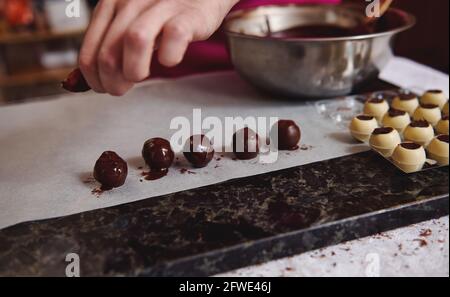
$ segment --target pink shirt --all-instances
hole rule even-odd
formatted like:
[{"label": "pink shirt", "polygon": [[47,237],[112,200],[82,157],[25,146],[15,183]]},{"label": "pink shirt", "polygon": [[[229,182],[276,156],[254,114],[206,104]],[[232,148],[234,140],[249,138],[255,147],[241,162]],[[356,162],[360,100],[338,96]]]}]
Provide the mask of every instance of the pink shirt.
[{"label": "pink shirt", "polygon": [[[226,39],[224,34],[219,31],[206,41],[192,43],[189,47],[182,63],[176,67],[172,68],[167,68],[160,65],[156,59],[153,60],[152,65],[152,77],[177,77],[195,73],[225,70],[233,69],[226,49]],[[233,9],[238,9],[249,8],[263,5],[278,4],[303,3],[328,4],[337,4],[342,0],[241,0]]]}]

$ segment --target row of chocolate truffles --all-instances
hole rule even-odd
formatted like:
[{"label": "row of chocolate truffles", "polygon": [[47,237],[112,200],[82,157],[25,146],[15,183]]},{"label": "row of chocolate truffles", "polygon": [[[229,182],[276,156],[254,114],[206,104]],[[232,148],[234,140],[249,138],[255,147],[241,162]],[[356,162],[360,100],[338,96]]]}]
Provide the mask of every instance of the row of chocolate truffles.
[{"label": "row of chocolate truffles", "polygon": [[[142,156],[150,170],[147,174],[147,178],[152,180],[160,178],[167,175],[169,169],[174,162],[175,154],[168,140],[161,138],[152,138],[145,142],[142,149]],[[94,169],[94,177],[102,186],[101,190],[108,190],[122,186],[126,180],[128,172],[128,167],[127,162],[116,153],[111,151],[105,151],[96,162]],[[207,166],[213,159],[215,152],[213,145],[207,136],[203,135],[193,135],[186,142],[183,153],[184,157],[196,168],[202,168]],[[272,128],[270,133],[271,139],[276,145],[279,150],[297,150],[301,137],[301,131],[299,126],[292,120],[280,120]],[[260,144],[259,136],[256,132],[249,128],[244,128],[234,133],[232,147],[236,159],[245,160],[255,159],[258,156]],[[275,140],[275,134],[277,137],[276,142]]]}]

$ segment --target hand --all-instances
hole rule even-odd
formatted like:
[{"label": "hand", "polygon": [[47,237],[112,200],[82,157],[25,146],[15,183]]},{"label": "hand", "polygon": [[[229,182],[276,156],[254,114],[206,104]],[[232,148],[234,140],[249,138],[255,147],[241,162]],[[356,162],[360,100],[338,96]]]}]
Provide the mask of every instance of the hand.
[{"label": "hand", "polygon": [[95,9],[82,46],[79,59],[80,68],[89,85],[94,91],[119,96],[123,95],[137,83],[150,76],[150,66],[155,46],[159,43],[158,58],[161,64],[168,67],[173,67],[181,62],[190,42],[207,39],[217,30],[228,12],[239,0],[100,0]]}]

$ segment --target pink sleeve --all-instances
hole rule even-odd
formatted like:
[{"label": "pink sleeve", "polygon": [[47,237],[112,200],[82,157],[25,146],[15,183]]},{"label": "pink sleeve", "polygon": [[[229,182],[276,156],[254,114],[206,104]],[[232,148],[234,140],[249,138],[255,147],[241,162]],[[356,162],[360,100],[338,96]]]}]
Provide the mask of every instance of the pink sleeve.
[{"label": "pink sleeve", "polygon": [[254,7],[263,5],[278,4],[289,4],[293,3],[310,4],[337,4],[341,2],[341,0],[241,0],[235,7],[234,9],[238,9]]},{"label": "pink sleeve", "polygon": [[[195,73],[225,70],[233,69],[225,46],[225,38],[224,34],[219,32],[210,39],[211,40],[191,43],[182,63],[176,67],[168,68],[160,65],[156,58],[153,60],[151,74],[152,72],[152,77],[177,77]],[[277,4],[301,3],[302,4],[337,4],[341,2],[341,0],[241,0],[233,9],[248,8],[264,5]]]}]

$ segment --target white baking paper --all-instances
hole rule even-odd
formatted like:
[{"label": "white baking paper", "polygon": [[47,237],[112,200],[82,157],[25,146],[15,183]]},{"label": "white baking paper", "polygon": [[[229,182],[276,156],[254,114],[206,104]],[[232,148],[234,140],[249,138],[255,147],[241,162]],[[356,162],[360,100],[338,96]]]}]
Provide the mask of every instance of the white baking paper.
[{"label": "white baking paper", "polygon": [[[318,104],[284,100],[275,96],[262,95],[240,79],[236,74],[231,72],[196,76],[172,81],[160,80],[150,82],[137,88],[124,97],[118,98],[90,93],[86,95],[66,95],[52,100],[0,108],[0,229],[21,222],[56,217],[107,207],[216,183],[235,178],[254,175],[364,151],[368,147],[355,145],[344,126],[333,119],[333,110],[319,110]],[[207,168],[192,170],[180,155],[181,164],[171,169],[167,177],[154,181],[140,181],[142,170],[137,168],[144,165],[141,155],[141,149],[145,140],[156,136],[170,139],[175,130],[169,130],[171,120],[179,115],[192,119],[193,108],[200,108],[203,119],[209,116],[225,117],[270,116],[295,120],[301,126],[302,132],[301,144],[310,149],[291,152],[280,152],[278,161],[273,164],[261,164],[255,161],[233,161],[228,154],[219,161],[213,160]],[[98,197],[90,192],[98,185],[90,182],[95,161],[104,150],[114,150],[129,163],[129,174],[125,186],[102,194]],[[182,166],[197,174],[180,173]],[[336,101],[329,108],[336,108]],[[342,104],[349,104],[343,99]]]},{"label": "white baking paper", "polygon": [[[46,101],[0,108],[0,228],[26,221],[57,217],[112,206],[212,184],[228,180],[306,164],[368,150],[368,146],[355,144],[346,128],[348,118],[360,111],[362,105],[350,98],[311,102],[287,101],[275,96],[265,95],[256,91],[231,72],[202,75],[175,80],[156,80],[148,82],[137,88],[124,97],[118,98],[90,93],[82,95],[66,95]],[[301,144],[310,149],[293,152],[281,152],[275,164],[261,164],[255,161],[233,161],[228,154],[219,161],[214,160],[206,169],[191,169],[180,155],[180,164],[171,169],[167,177],[156,181],[141,181],[141,168],[145,164],[140,156],[144,141],[155,136],[170,139],[175,130],[169,130],[171,120],[179,115],[192,119],[193,108],[200,108],[203,119],[209,116],[225,117],[270,116],[295,120],[301,126],[302,132]],[[430,88],[444,89],[448,94],[448,76],[408,60],[396,57],[381,77],[392,83],[404,88],[418,87],[424,90]],[[92,183],[92,170],[96,160],[104,150],[114,150],[129,163],[129,173],[126,183],[123,187],[104,193],[98,197],[90,192],[99,185]],[[196,174],[181,173],[180,168],[187,168]]]},{"label": "white baking paper", "polygon": [[405,58],[400,57],[396,57],[390,60],[390,61],[380,74],[380,79],[391,83],[402,88],[410,90],[418,94],[422,94],[427,90],[438,89],[443,90],[446,95],[449,96],[449,76],[441,72],[429,67]]}]

